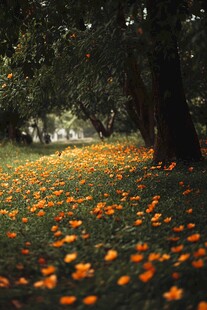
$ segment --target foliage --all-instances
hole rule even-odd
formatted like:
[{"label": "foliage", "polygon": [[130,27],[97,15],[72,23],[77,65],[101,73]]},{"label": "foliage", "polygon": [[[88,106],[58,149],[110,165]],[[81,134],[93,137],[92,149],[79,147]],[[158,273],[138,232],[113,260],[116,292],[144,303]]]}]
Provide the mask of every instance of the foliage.
[{"label": "foliage", "polygon": [[[67,303],[78,309],[85,309],[88,303],[95,309],[151,309],[170,308],[177,309],[196,308],[203,302],[206,306],[206,255],[205,202],[207,198],[205,185],[206,173],[206,162],[191,165],[181,165],[178,170],[175,163],[163,168],[150,165],[152,151],[137,148],[128,144],[107,144],[103,143],[82,148],[69,147],[62,152],[58,151],[52,155],[42,157],[32,162],[22,163],[25,152],[31,152],[31,148],[15,148],[10,145],[6,146],[13,157],[7,157],[7,165],[1,166],[0,203],[1,239],[0,302],[1,308],[22,307],[29,309],[62,309]],[[2,145],[0,151],[5,154],[6,150]],[[35,152],[33,159],[38,158]]]}]

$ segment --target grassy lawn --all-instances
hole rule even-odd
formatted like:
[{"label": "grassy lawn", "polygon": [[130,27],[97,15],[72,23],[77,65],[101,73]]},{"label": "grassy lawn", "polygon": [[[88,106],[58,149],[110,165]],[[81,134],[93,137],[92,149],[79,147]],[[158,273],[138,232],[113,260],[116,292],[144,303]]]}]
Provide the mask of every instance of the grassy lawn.
[{"label": "grassy lawn", "polygon": [[[17,147],[12,145],[0,146],[0,228],[0,309],[56,310],[61,309],[133,310],[184,309],[207,309],[207,159],[199,163],[170,165],[163,169],[159,166],[152,166],[152,151],[136,147],[128,142],[110,144],[102,143],[79,147],[60,145]],[[202,150],[207,156],[207,148]]]}]

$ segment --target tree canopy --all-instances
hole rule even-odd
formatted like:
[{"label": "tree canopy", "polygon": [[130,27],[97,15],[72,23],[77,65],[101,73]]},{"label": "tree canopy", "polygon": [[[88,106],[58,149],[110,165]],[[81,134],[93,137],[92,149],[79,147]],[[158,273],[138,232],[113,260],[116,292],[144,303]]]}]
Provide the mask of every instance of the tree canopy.
[{"label": "tree canopy", "polygon": [[[175,157],[184,159],[189,158],[197,159],[201,156],[195,130],[189,131],[193,126],[187,104],[190,106],[193,117],[201,133],[204,133],[206,122],[206,57],[206,2],[201,0],[183,1],[160,0],[152,1],[122,1],[118,0],[96,1],[69,1],[3,0],[0,5],[0,22],[1,30],[0,37],[1,73],[0,111],[2,122],[1,131],[9,124],[15,127],[32,117],[37,118],[53,112],[61,114],[64,110],[70,110],[81,119],[90,119],[99,134],[110,136],[116,118],[123,122],[128,122],[130,128],[140,131],[146,146],[154,146],[155,128],[157,128],[157,138],[155,146],[158,161],[170,160]],[[181,155],[182,141],[191,141],[193,136],[196,152],[189,149]],[[180,142],[178,133],[183,133]],[[177,63],[171,60],[177,57]],[[180,124],[177,128],[178,120],[180,118]],[[102,120],[108,120],[103,124]],[[175,86],[170,88],[170,84]]]}]

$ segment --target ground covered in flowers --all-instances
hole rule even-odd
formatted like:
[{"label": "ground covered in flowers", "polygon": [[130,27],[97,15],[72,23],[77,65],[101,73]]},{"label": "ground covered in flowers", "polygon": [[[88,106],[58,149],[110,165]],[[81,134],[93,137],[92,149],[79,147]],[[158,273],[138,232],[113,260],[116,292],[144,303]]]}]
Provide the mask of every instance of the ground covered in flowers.
[{"label": "ground covered in flowers", "polygon": [[[152,165],[152,151],[126,144],[106,144],[102,143],[81,148],[71,147],[48,156],[40,156],[36,160],[23,163],[21,159],[21,148],[14,157],[8,156],[7,161],[0,168],[0,309],[89,309],[154,309],[207,309],[207,161],[189,164],[173,163],[165,167]],[[203,148],[204,156],[207,151]]]}]

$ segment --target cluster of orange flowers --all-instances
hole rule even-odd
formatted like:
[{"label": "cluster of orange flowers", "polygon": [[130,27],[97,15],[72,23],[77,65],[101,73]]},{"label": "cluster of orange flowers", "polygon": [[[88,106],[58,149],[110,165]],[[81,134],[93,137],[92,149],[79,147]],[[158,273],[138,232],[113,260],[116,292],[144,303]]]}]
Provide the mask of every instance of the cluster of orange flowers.
[{"label": "cluster of orange flowers", "polygon": [[[55,154],[49,157],[43,157],[34,163],[28,163],[14,169],[15,178],[12,179],[11,175],[1,172],[0,195],[3,207],[0,211],[0,217],[5,217],[13,221],[20,221],[22,225],[29,226],[33,219],[43,220],[49,212],[53,211],[53,224],[49,229],[53,239],[48,244],[60,252],[66,249],[64,253],[63,265],[71,267],[70,276],[76,284],[85,279],[96,278],[96,269],[93,263],[81,260],[81,256],[75,245],[79,242],[86,242],[93,232],[93,227],[85,228],[84,219],[79,210],[83,209],[87,216],[100,223],[100,230],[104,219],[118,221],[121,214],[129,208],[134,210],[134,219],[131,223],[131,229],[137,230],[137,243],[128,257],[128,263],[132,266],[131,270],[137,269],[137,280],[144,285],[149,282],[159,274],[159,264],[170,264],[172,283],[180,278],[181,274],[177,268],[186,261],[190,261],[191,268],[201,269],[205,266],[207,259],[207,243],[202,239],[202,235],[197,229],[196,223],[187,220],[194,211],[191,207],[186,210],[186,223],[179,223],[173,214],[169,212],[167,216],[161,213],[159,207],[162,200],[162,195],[152,195],[148,202],[142,200],[148,188],[144,181],[149,178],[157,177],[157,171],[161,166],[149,168],[143,166],[143,176],[135,180],[133,189],[123,188],[123,181],[136,171],[137,163],[149,160],[152,156],[152,150],[138,149],[133,146],[113,145],[101,144],[82,149],[67,149],[59,155]],[[160,249],[153,251],[153,246],[139,239],[139,231],[144,227],[157,232],[162,227],[169,232],[169,243],[175,243],[164,252]],[[34,288],[53,289],[59,284],[57,268],[53,265],[46,266],[43,257],[38,263],[44,267],[40,269],[41,279],[33,283]],[[102,259],[99,263],[105,266],[118,265],[118,261],[123,258],[117,246],[105,247],[102,240],[97,240],[98,244],[93,247],[103,250]],[[172,284],[169,290],[163,293],[163,298],[168,302],[181,299],[185,294],[184,289]],[[116,201],[112,201],[111,194],[106,192],[101,180],[96,180],[97,184],[91,183],[91,177],[96,172],[104,173],[110,188],[116,188],[115,193]],[[178,187],[182,199],[186,199],[194,193],[193,189],[180,180]],[[116,280],[117,285],[124,286],[132,282],[132,274],[123,272]],[[63,305],[70,305],[75,303],[78,299],[75,295],[63,295],[58,302]],[[86,305],[93,305],[100,299],[95,295],[88,295],[81,300]],[[25,208],[24,216],[19,216],[21,206],[17,210],[16,203],[17,197],[23,197]],[[12,229],[4,233],[11,243],[19,237],[19,233]],[[5,277],[0,275],[0,287],[10,288],[11,282]],[[27,242],[25,248],[21,249],[21,253],[29,258],[30,253]],[[163,170],[169,173],[176,168],[176,163],[172,163]],[[15,284],[28,285],[29,281],[22,276]],[[198,306],[199,310],[206,309],[206,301],[201,301]],[[76,185],[75,189],[70,189],[70,184],[74,180]],[[193,174],[194,168],[189,166],[188,171]],[[94,190],[95,186],[100,189],[98,193]],[[190,246],[194,246],[193,250],[189,251]],[[86,58],[90,58],[90,54],[86,54]],[[64,171],[64,178],[62,175],[60,171]],[[66,233],[66,226],[70,233]],[[12,75],[7,75],[10,80]],[[68,252],[68,246],[72,247]],[[71,171],[65,176],[67,171]]]}]

